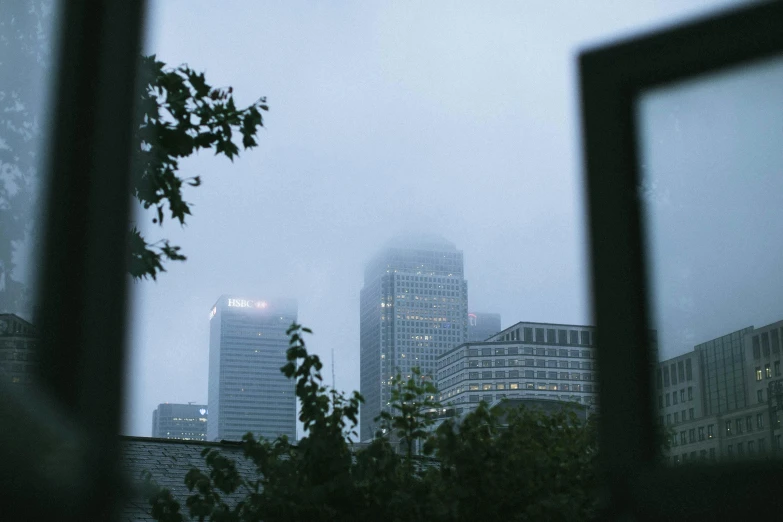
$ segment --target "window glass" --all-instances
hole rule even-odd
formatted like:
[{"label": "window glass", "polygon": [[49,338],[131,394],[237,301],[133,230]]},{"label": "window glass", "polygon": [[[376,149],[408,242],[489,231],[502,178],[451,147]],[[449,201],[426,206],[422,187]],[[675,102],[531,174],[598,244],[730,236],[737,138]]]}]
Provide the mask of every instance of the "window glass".
[{"label": "window glass", "polygon": [[45,202],[47,143],[51,117],[49,102],[53,85],[56,32],[55,16],[60,2],[6,2],[0,10],[0,123],[0,340],[0,380],[22,390],[32,388],[38,380],[38,344],[36,326],[38,322],[37,279],[40,275],[39,249],[44,225],[41,211]]},{"label": "window glass", "polygon": [[[783,243],[768,248],[765,231],[770,223],[783,222],[783,209],[776,194],[783,194],[783,156],[783,135],[767,131],[783,118],[783,91],[773,86],[783,82],[783,56],[773,58],[643,92],[637,105],[641,175],[640,193],[644,208],[653,295],[651,304],[653,325],[657,332],[659,364],[664,384],[678,385],[687,382],[687,398],[695,421],[724,420],[725,435],[733,437],[752,430],[752,416],[765,399],[765,390],[776,373],[773,356],[783,316],[783,275],[772,258],[783,259]],[[743,440],[733,444],[735,456],[747,455]],[[682,402],[685,396],[681,387],[672,400]],[[714,249],[721,251],[721,262],[715,264]],[[739,201],[753,201],[750,206],[734,204]]]}]

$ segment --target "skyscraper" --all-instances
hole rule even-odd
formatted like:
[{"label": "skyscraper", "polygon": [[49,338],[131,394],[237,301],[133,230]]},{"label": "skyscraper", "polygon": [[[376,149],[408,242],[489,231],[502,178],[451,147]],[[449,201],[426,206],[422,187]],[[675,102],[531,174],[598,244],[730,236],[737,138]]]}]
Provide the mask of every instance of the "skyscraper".
[{"label": "skyscraper", "polygon": [[468,342],[481,342],[498,333],[501,329],[501,318],[500,314],[494,313],[483,313],[477,312],[468,314]]},{"label": "skyscraper", "polygon": [[221,296],[210,312],[210,340],[207,439],[211,441],[220,440],[240,440],[246,432],[272,439],[284,434],[294,441],[296,434],[296,407],[294,381],[285,377],[279,369],[286,364],[286,351],[288,347],[287,328],[297,320],[297,303],[291,300],[267,301]]},{"label": "skyscraper", "polygon": [[206,440],[207,422],[207,405],[197,405],[192,403],[182,404],[162,403],[153,411],[152,432],[152,437],[170,439],[193,440]]},{"label": "skyscraper", "polygon": [[390,401],[389,381],[398,371],[407,377],[413,367],[419,367],[423,373],[435,377],[438,355],[467,340],[467,283],[464,278],[462,252],[452,243],[438,236],[419,236],[411,238],[400,238],[390,241],[367,265],[360,300],[360,390],[365,399],[360,411],[360,427],[362,440],[371,438],[376,428],[375,418]]}]

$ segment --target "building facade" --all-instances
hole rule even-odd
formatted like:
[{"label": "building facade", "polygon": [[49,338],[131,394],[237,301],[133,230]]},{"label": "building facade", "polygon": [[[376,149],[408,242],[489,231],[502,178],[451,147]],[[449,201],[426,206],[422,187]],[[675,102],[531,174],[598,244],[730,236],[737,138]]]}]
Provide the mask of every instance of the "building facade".
[{"label": "building facade", "polygon": [[675,465],[703,459],[716,460],[762,458],[781,448],[781,435],[779,418],[783,416],[783,397],[777,398],[774,390],[783,390],[783,376],[781,372],[781,360],[783,353],[783,320],[760,328],[748,327],[695,346],[694,351],[659,363],[656,379],[659,419],[669,439],[668,459]]},{"label": "building facade", "polygon": [[500,314],[492,313],[484,313],[476,312],[468,314],[468,342],[480,342],[485,340],[501,331],[501,318]]},{"label": "building facade", "polygon": [[482,342],[466,343],[449,350],[440,357],[437,379],[441,403],[447,408],[455,408],[458,415],[473,411],[482,400],[488,404],[506,398],[535,398],[574,402],[592,407],[597,404],[597,394],[594,335],[594,327],[586,326],[519,322]]},{"label": "building facade", "polygon": [[207,426],[208,410],[206,405],[197,405],[192,403],[182,404],[162,403],[153,411],[152,426],[152,437],[158,438],[207,441]]},{"label": "building facade", "polygon": [[14,314],[0,314],[0,379],[14,384],[25,385],[34,381],[38,371],[38,355],[36,350],[38,341],[34,325]]},{"label": "building facade", "polygon": [[360,297],[360,390],[365,400],[360,411],[360,427],[362,441],[372,438],[377,427],[375,419],[390,402],[390,380],[399,372],[404,376],[410,374],[412,368],[419,367],[424,375],[435,376],[438,356],[467,340],[467,283],[464,278],[463,255],[453,244],[440,237],[422,236],[391,240],[367,265]]},{"label": "building facade", "polygon": [[296,413],[295,382],[283,375],[280,370],[286,363],[286,351],[288,347],[287,328],[298,319],[296,301],[283,299],[271,301],[222,296],[210,311],[210,338],[207,441],[240,440],[247,432],[270,439],[285,435],[292,441],[296,440]]}]

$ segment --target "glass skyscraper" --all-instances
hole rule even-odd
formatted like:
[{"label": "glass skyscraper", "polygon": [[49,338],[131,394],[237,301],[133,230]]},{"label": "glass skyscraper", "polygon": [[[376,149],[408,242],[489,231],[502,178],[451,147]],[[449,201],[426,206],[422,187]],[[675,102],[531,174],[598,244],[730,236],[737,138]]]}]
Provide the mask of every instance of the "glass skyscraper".
[{"label": "glass skyscraper", "polygon": [[296,436],[296,406],[294,381],[285,377],[279,369],[286,364],[286,351],[288,347],[287,329],[297,318],[297,303],[292,300],[269,301],[221,296],[210,312],[210,339],[207,440],[239,440],[248,432],[271,439],[284,434],[293,442]]},{"label": "glass skyscraper", "polygon": [[437,369],[437,359],[440,354],[467,340],[467,283],[464,278],[463,255],[454,244],[438,236],[420,236],[392,240],[367,264],[360,298],[360,390],[365,400],[360,412],[360,427],[362,440],[373,438],[377,425],[374,420],[390,401],[389,381],[398,371],[406,378],[413,367],[419,367],[424,374],[434,377]]}]

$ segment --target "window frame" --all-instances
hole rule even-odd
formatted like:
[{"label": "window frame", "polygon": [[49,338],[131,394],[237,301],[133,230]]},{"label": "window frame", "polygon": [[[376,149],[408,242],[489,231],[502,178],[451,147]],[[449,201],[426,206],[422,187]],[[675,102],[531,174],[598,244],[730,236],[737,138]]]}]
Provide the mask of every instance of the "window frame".
[{"label": "window frame", "polygon": [[[745,6],[648,35],[585,51],[579,55],[583,147],[591,268],[591,286],[596,333],[601,338],[601,350],[597,351],[602,413],[598,422],[602,447],[612,449],[599,455],[607,492],[607,518],[666,519],[696,519],[705,513],[742,517],[747,505],[763,505],[763,511],[771,515],[783,508],[783,499],[772,490],[780,475],[771,463],[757,461],[705,466],[696,463],[676,471],[663,465],[655,414],[653,370],[657,365],[657,348],[651,328],[643,216],[638,194],[639,136],[636,118],[636,101],[641,93],[652,88],[688,80],[701,75],[783,54],[783,2]],[[744,484],[739,494],[735,484]],[[681,487],[667,487],[676,481]]]}]

